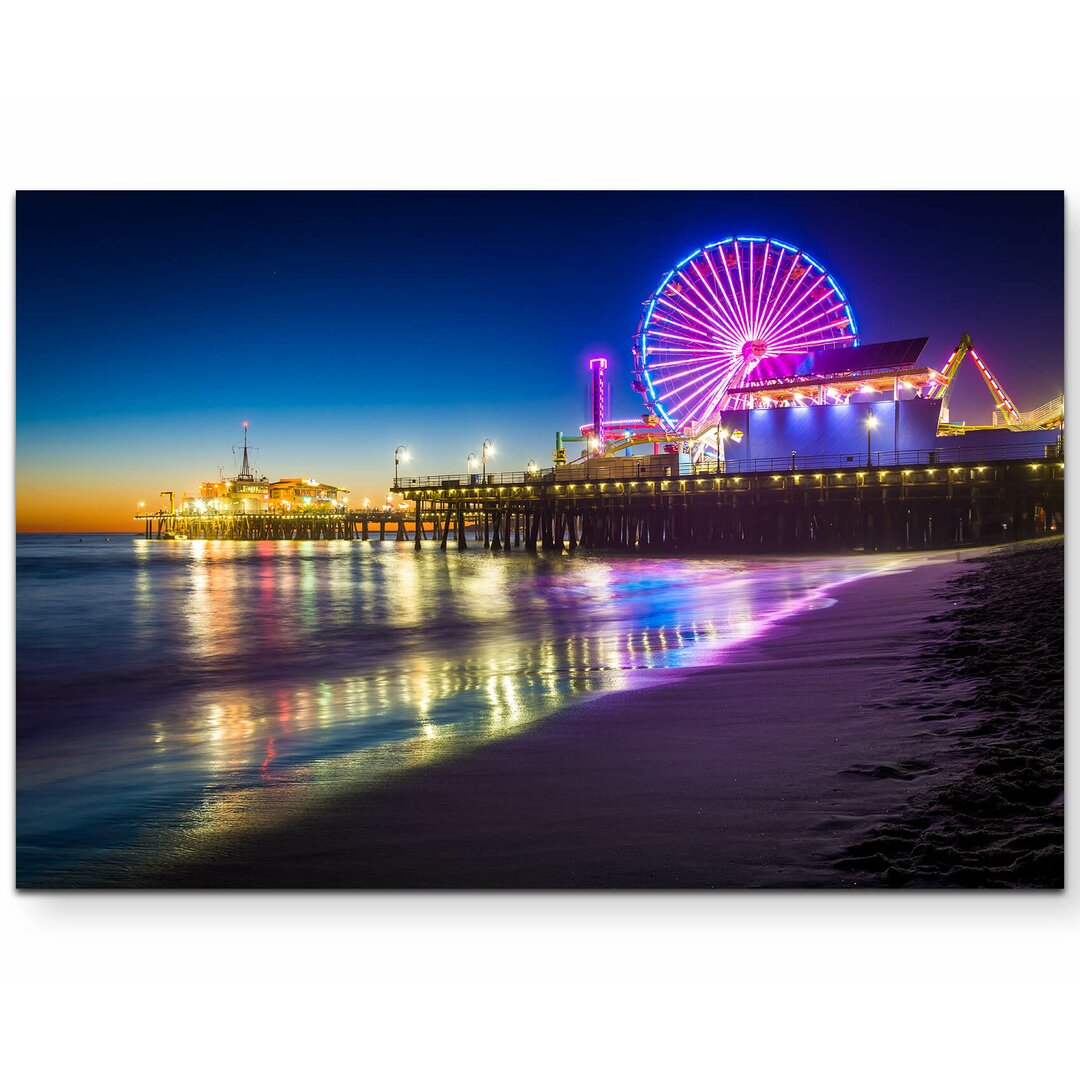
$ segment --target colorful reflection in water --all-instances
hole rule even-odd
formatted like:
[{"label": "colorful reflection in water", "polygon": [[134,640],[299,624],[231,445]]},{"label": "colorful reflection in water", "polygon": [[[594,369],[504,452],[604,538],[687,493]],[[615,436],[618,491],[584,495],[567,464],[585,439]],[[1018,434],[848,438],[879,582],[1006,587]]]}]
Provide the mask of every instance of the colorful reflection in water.
[{"label": "colorful reflection in water", "polygon": [[21,537],[17,547],[18,881],[65,881],[127,856],[132,847],[182,850],[214,836],[271,823],[351,785],[374,782],[523,729],[581,695],[622,689],[668,668],[716,663],[723,650],[797,610],[826,601],[824,589],[859,575],[890,568],[890,558],[758,561],[507,554],[420,552],[394,544],[337,542],[261,544]]}]

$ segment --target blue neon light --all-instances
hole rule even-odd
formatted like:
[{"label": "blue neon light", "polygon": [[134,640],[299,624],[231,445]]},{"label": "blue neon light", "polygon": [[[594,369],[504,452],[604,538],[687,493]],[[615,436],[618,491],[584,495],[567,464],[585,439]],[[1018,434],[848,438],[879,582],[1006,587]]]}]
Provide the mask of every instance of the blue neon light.
[{"label": "blue neon light", "polygon": [[[739,244],[764,244],[794,256],[788,275],[799,261],[812,268],[827,282],[837,300],[828,309],[828,315],[843,309],[851,335],[839,340],[834,344],[859,345],[858,329],[851,305],[839,283],[825,268],[802,249],[770,237],[740,235],[727,237],[705,245],[686,257],[664,276],[653,295],[647,302],[644,321],[641,328],[641,360],[640,371],[646,400],[672,432],[677,430],[677,425],[665,407],[647,369],[649,348],[647,337],[652,320],[656,317],[655,307],[667,286],[675,276],[688,280],[681,270],[700,256],[708,257],[708,252],[733,244],[735,252],[739,252]],[[662,354],[667,347],[660,342],[652,348]],[[832,321],[829,328],[841,329],[845,323]],[[675,394],[669,392],[665,397],[670,398]]]}]

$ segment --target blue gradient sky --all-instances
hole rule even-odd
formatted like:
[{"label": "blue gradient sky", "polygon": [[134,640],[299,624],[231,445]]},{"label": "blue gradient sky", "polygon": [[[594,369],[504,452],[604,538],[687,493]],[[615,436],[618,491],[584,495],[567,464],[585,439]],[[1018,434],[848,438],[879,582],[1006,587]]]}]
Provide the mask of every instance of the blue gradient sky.
[{"label": "blue gradient sky", "polygon": [[[837,278],[853,304],[863,341],[930,335],[926,359],[943,362],[964,330],[1024,410],[1059,394],[1063,385],[1063,198],[1061,193],[21,193],[17,196],[17,444],[19,529],[124,529],[138,499],[156,508],[159,490],[192,491],[198,481],[231,470],[241,420],[250,420],[258,467],[273,477],[304,474],[352,488],[354,501],[384,496],[397,443],[411,447],[410,472],[458,471],[486,437],[496,444],[495,468],[521,468],[529,458],[548,463],[555,429],[570,431],[587,419],[586,357],[609,355],[615,415],[638,415],[643,405],[630,389],[630,340],[644,301],[667,269],[699,246],[733,233],[773,236],[805,248]],[[952,417],[987,423],[992,403],[973,368],[961,374],[952,402]]]}]

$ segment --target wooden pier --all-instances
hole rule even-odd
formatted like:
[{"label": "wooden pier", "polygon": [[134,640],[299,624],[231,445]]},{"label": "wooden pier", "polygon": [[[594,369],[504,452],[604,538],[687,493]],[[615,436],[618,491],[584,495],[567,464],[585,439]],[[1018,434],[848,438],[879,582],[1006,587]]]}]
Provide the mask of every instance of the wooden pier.
[{"label": "wooden pier", "polygon": [[403,511],[355,511],[332,513],[315,512],[295,514],[223,514],[174,511],[160,511],[152,514],[137,515],[136,520],[143,523],[145,539],[252,540],[407,540],[408,517]]},{"label": "wooden pier", "polygon": [[[415,517],[402,511],[353,511],[335,514],[307,513],[300,515],[263,514],[238,514],[230,515],[161,511],[136,516],[135,520],[141,524],[144,538],[158,540],[198,540],[285,541],[338,540],[408,542],[417,538]],[[480,517],[470,512],[464,516],[458,537],[456,518],[449,530],[453,541],[464,540],[470,531],[476,541],[482,537]],[[419,523],[419,538],[441,540],[440,522],[427,518]]]},{"label": "wooden pier", "polygon": [[414,502],[414,543],[419,550],[424,521],[434,521],[443,550],[453,529],[459,550],[467,548],[466,519],[477,520],[476,540],[495,552],[521,549],[528,552],[585,549],[740,553],[744,552],[887,551],[953,547],[1019,540],[1061,531],[1064,525],[1064,465],[1053,448],[1036,447],[1036,456],[995,460],[963,447],[975,460],[941,463],[939,451],[912,452],[906,460],[859,459],[857,455],[800,463],[798,469],[767,471],[754,467],[731,473],[714,464],[694,469],[689,475],[645,476],[609,471],[607,478],[582,472],[506,473],[489,476],[442,476],[401,479],[394,490]]},{"label": "wooden pier", "polygon": [[960,445],[947,456],[936,450],[874,456],[869,464],[854,454],[799,462],[795,469],[789,461],[743,462],[738,471],[713,463],[681,474],[674,457],[606,459],[539,472],[401,478],[392,489],[413,504],[410,510],[247,514],[222,514],[169,511],[137,515],[146,539],[235,540],[331,540],[412,542],[418,551],[426,539],[464,551],[473,543],[494,551],[559,551],[576,549],[738,553],[919,550],[1005,542],[1061,532],[1064,527],[1064,466],[1058,447],[1038,445],[1028,454],[1001,460]]}]

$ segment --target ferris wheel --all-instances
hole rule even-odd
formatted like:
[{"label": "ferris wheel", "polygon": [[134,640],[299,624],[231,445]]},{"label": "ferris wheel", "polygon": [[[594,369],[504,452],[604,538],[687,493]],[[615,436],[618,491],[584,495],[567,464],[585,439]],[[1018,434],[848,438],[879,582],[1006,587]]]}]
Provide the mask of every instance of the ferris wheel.
[{"label": "ferris wheel", "polygon": [[805,353],[815,349],[858,345],[857,329],[850,304],[834,278],[805,251],[766,237],[730,237],[695,251],[665,275],[646,303],[634,338],[635,386],[669,432],[686,433],[699,428],[728,403],[728,387],[737,386],[761,360],[787,353]]}]

